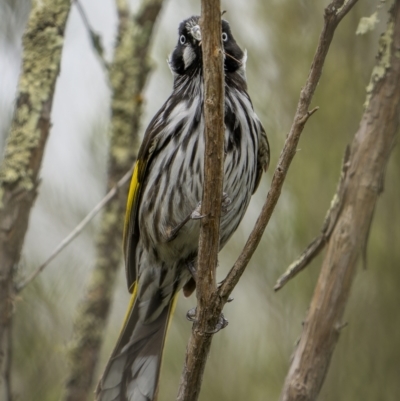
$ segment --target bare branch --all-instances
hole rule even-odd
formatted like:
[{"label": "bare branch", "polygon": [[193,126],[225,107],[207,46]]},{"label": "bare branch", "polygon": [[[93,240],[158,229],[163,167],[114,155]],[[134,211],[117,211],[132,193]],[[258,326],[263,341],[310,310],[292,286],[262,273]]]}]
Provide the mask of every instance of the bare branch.
[{"label": "bare branch", "polygon": [[103,67],[107,70],[109,66],[107,62],[104,57],[104,49],[102,43],[101,38],[99,34],[95,32],[91,26],[84,9],[80,1],[78,0],[73,0],[76,6],[85,27],[88,32],[92,45],[96,53],[100,60]]},{"label": "bare branch", "polygon": [[[280,196],[281,190],[288,170],[295,155],[300,136],[308,119],[318,108],[308,111],[314,93],[322,73],[322,68],[332,40],[335,30],[343,15],[339,18],[336,13],[336,10],[343,5],[343,1],[335,0],[325,10],[324,18],[325,20],[323,29],[321,33],[318,45],[306,83],[301,92],[294,120],[290,131],[287,137],[272,179],[272,184],[261,212],[242,252],[219,289],[219,295],[226,303],[226,301],[239,280],[250,260],[260,241],[271,216]],[[346,14],[351,8],[351,6],[346,7]],[[351,3],[356,4],[356,0]]]},{"label": "bare branch", "polygon": [[223,179],[224,147],[224,82],[223,55],[221,47],[221,8],[219,0],[202,0],[201,4],[202,10],[201,21],[204,85],[205,94],[204,99],[205,133],[204,180],[203,187],[202,214],[207,216],[202,220],[199,243],[196,284],[197,288],[197,312],[190,339],[188,344],[186,358],[177,398],[180,401],[196,401],[199,395],[204,370],[212,339],[212,332],[216,326],[219,314],[214,311],[216,288],[216,276],[215,272],[219,247],[219,233]]},{"label": "bare branch", "polygon": [[349,148],[346,148],[346,150],[343,162],[341,174],[337,190],[331,202],[331,205],[326,215],[320,235],[313,240],[303,252],[297,260],[290,265],[286,271],[278,280],[274,288],[275,291],[281,289],[288,281],[294,277],[301,271],[310,264],[313,259],[317,256],[324,247],[328,240],[335,226],[343,204],[345,193],[345,180],[348,168],[348,161],[350,154]]},{"label": "bare branch", "polygon": [[316,399],[324,381],[334,349],[338,340],[342,323],[342,318],[349,295],[357,264],[357,260],[365,247],[375,208],[381,190],[386,168],[400,124],[400,59],[397,52],[400,47],[400,0],[396,0],[386,32],[382,37],[377,64],[373,71],[373,84],[368,93],[368,102],[358,130],[351,145],[348,172],[345,179],[346,195],[336,224],[327,244],[327,249],[318,281],[303,328],[302,335],[294,355],[281,396],[281,401],[310,401]]},{"label": "bare branch", "polygon": [[67,247],[83,230],[96,215],[117,195],[119,190],[128,182],[131,177],[133,168],[131,168],[117,183],[106,195],[85,217],[70,233],[67,237],[65,237],[53,251],[49,257],[34,271],[23,281],[20,284],[16,285],[16,292],[20,292],[36,278],[61,251]]},{"label": "bare branch", "polygon": [[339,4],[339,8],[337,10],[337,19],[339,23],[341,20],[350,10],[356,3],[359,0],[344,0],[346,1],[341,0],[337,3],[341,3],[342,5]]}]

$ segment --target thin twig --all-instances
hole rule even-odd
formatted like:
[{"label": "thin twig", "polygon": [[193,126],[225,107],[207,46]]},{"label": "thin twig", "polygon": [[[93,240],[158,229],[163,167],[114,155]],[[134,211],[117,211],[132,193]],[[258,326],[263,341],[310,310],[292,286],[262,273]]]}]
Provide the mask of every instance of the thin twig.
[{"label": "thin twig", "polygon": [[342,166],[340,178],[336,192],[331,202],[330,208],[327,213],[319,236],[314,239],[313,240],[302,253],[298,259],[291,264],[282,276],[278,279],[274,289],[276,291],[280,290],[289,280],[293,278],[301,271],[310,264],[313,259],[317,256],[324,247],[328,240],[335,226],[343,204],[346,186],[345,185],[348,167],[348,162],[350,155],[350,148],[347,146]]},{"label": "thin twig", "polygon": [[357,2],[359,0],[346,0],[343,5],[343,1],[339,1],[338,3],[342,3],[341,7],[339,4],[339,8],[337,11],[337,20],[339,23],[342,19],[351,9]]},{"label": "thin twig", "polygon": [[104,49],[102,43],[101,36],[93,30],[88,19],[85,11],[82,5],[79,0],[73,0],[77,8],[82,20],[85,27],[89,34],[92,45],[96,52],[104,68],[108,70],[109,66],[107,62],[104,57]]},{"label": "thin twig", "polygon": [[344,0],[335,0],[325,9],[324,18],[325,20],[323,29],[320,36],[318,45],[306,83],[301,92],[294,120],[290,131],[287,137],[272,179],[272,184],[261,212],[242,252],[220,287],[219,288],[219,296],[224,304],[242,275],[258,245],[280,196],[281,190],[291,163],[296,153],[297,146],[302,132],[308,119],[318,108],[308,111],[316,88],[322,73],[323,66],[336,28],[340,21],[356,2],[356,0],[346,3],[346,7],[342,8],[338,16],[337,9],[343,6]]},{"label": "thin twig", "polygon": [[128,182],[132,174],[132,169],[126,173],[117,183],[106,195],[86,216],[70,233],[67,237],[64,238],[45,261],[22,282],[16,286],[16,291],[19,292],[22,290],[36,278],[61,251],[79,235],[82,231],[89,223],[107,204],[110,201],[116,196],[120,188]]}]

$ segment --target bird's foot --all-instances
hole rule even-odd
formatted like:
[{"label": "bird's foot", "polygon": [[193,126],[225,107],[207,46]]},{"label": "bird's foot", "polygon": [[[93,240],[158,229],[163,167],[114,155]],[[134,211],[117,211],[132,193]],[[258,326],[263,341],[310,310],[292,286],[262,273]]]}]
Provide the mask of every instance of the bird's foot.
[{"label": "bird's foot", "polygon": [[202,215],[201,212],[201,200],[197,205],[196,207],[190,215],[190,219],[195,220],[201,219],[205,217],[206,217],[206,215]]},{"label": "bird's foot", "polygon": [[186,315],[187,320],[192,321],[190,322],[195,322],[196,320],[196,308],[193,308],[189,310],[188,311]]},{"label": "bird's foot", "polygon": [[[198,220],[207,216],[201,213],[201,200],[192,212],[185,217],[180,223],[170,230],[165,239],[165,242],[169,242],[175,239],[180,231],[189,220]],[[221,215],[225,215],[229,211],[229,207],[232,202],[228,195],[224,192],[222,196],[221,207]]]},{"label": "bird's foot", "polygon": [[[231,205],[232,201],[226,192],[223,192],[222,196],[221,205],[221,215],[225,215],[229,210],[229,206]],[[191,215],[191,219],[201,219],[207,216],[205,215],[201,215],[201,202],[199,202],[195,209],[192,213]]]},{"label": "bird's foot", "polygon": [[[206,330],[206,334],[214,334],[224,328],[228,325],[228,321],[224,316],[222,312],[219,317],[216,325],[214,329],[207,331]],[[196,308],[191,308],[187,313],[186,317],[188,320],[192,322],[196,322]]]},{"label": "bird's foot", "polygon": [[196,260],[192,260],[187,262],[187,267],[193,279],[196,281],[197,279]]},{"label": "bird's foot", "polygon": [[205,333],[210,334],[214,334],[223,329],[227,326],[229,322],[228,321],[224,316],[223,313],[221,313],[218,319],[218,321],[214,329]]},{"label": "bird's foot", "polygon": [[189,214],[177,225],[173,228],[169,230],[165,239],[165,242],[169,242],[175,239],[177,236],[179,232],[185,225],[188,221],[192,220],[196,220],[204,218],[207,215],[201,215],[201,202],[199,202],[194,210]]}]

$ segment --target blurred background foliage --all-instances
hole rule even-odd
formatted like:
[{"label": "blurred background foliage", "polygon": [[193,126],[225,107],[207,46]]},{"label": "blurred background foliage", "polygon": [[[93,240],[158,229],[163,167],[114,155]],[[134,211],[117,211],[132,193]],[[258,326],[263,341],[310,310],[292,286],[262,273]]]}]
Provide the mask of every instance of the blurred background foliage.
[{"label": "blurred background foliage", "polygon": [[[380,9],[378,15],[380,22],[374,31],[361,36],[354,35],[360,19],[375,12],[379,1],[363,0],[345,18],[336,33],[313,104],[321,108],[308,122],[278,205],[260,246],[225,311],[230,326],[215,336],[205,375],[201,400],[273,400],[278,398],[318,275],[321,257],[277,294],[273,292],[274,282],[319,231],[337,184],[344,151],[358,127],[380,34],[385,28],[387,6]],[[110,93],[105,74],[90,44],[89,37],[74,6],[67,28],[60,76],[57,84],[53,110],[53,125],[41,174],[42,184],[32,215],[18,274],[22,277],[45,259],[58,243],[102,197],[105,189]],[[367,270],[360,265],[344,320],[350,324],[343,330],[320,396],[321,400],[398,401],[400,392],[400,318],[398,314],[400,279],[400,190],[398,178],[400,167],[400,149],[396,146],[387,170],[385,190],[378,204],[368,246]],[[271,176],[293,117],[301,87],[305,81],[322,25],[323,8],[329,3],[303,0],[242,1],[233,0],[222,3],[238,43],[248,50],[247,72],[250,92],[256,109],[268,132],[272,149],[271,171],[265,176],[243,222],[234,237],[221,253],[219,275],[221,280],[241,250],[267,194]],[[94,261],[94,236],[97,226],[96,220],[19,297],[14,321],[13,380],[16,399],[36,401],[52,401],[60,398],[67,370],[66,354],[76,307]],[[0,148],[2,152],[12,114],[21,55],[21,37],[30,7],[29,0],[0,0]],[[171,91],[172,78],[165,60],[175,45],[177,27],[181,20],[200,11],[199,0],[168,0],[158,24],[152,52],[154,69],[146,93],[146,108],[143,129]],[[185,320],[186,311],[195,305],[195,297],[185,299],[182,295],[167,342],[159,401],[175,399],[191,324]],[[113,0],[81,0],[91,25],[102,37],[107,59],[111,60],[116,26],[116,14]],[[116,340],[128,300],[124,274],[122,268],[102,353],[99,374]],[[132,10],[137,7],[137,0],[132,0]]]}]

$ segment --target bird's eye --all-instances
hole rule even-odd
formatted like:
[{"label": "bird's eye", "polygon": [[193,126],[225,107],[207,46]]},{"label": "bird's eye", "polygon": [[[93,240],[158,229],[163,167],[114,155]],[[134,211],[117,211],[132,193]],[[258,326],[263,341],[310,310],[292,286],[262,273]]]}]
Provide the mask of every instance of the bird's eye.
[{"label": "bird's eye", "polygon": [[185,35],[181,35],[180,38],[180,44],[183,44],[181,45],[185,44],[186,40],[186,39]]},{"label": "bird's eye", "polygon": [[228,40],[228,36],[227,33],[223,32],[222,35],[222,39],[224,42]]}]

